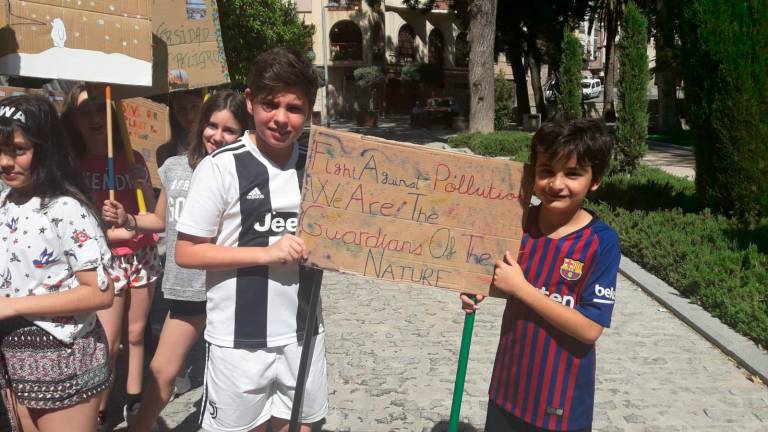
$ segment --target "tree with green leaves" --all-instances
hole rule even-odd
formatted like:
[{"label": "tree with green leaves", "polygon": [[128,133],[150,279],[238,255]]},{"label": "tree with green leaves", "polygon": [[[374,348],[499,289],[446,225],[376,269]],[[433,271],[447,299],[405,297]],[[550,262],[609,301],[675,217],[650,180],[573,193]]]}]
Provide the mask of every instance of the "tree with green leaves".
[{"label": "tree with green leaves", "polygon": [[649,78],[647,47],[647,22],[642,12],[634,2],[630,1],[625,5],[622,23],[622,33],[618,44],[619,50],[619,74],[617,83],[619,108],[616,130],[617,134],[617,154],[620,170],[626,172],[633,172],[648,149],[646,143],[648,122],[647,99],[647,93]]},{"label": "tree with green leaves", "polygon": [[530,2],[500,2],[497,14],[497,29],[496,52],[504,52],[513,72],[516,86],[518,109],[520,117],[530,112],[526,68],[530,77],[530,83],[537,112],[541,114],[543,119],[547,119],[550,115],[547,108],[541,75],[543,65],[547,63],[550,72],[559,70],[563,32],[566,26],[576,27],[583,20],[588,10],[589,0],[538,0]]},{"label": "tree with green leaves", "polygon": [[375,111],[378,105],[377,100],[377,87],[385,82],[386,78],[381,69],[377,66],[366,66],[357,68],[353,72],[356,85],[361,88],[368,91],[368,111]]},{"label": "tree with green leaves", "polygon": [[217,0],[224,47],[231,78],[234,84],[245,84],[251,61],[261,53],[275,47],[283,47],[295,52],[306,55],[311,48],[314,26],[304,24],[298,16],[293,2],[284,0]]},{"label": "tree with green leaves", "polygon": [[686,97],[690,113],[689,118],[696,137],[695,145],[697,194],[710,206],[727,214],[735,214],[747,225],[755,224],[761,217],[768,217],[768,121],[768,73],[768,4],[763,0],[748,0],[736,2],[726,2],[719,0],[693,0],[688,3],[684,17],[684,25],[680,32]]},{"label": "tree with green leaves", "polygon": [[658,94],[658,122],[657,127],[659,131],[673,134],[682,131],[677,102],[677,95],[676,84],[681,75],[679,64],[679,48],[677,40],[677,31],[681,8],[685,2],[680,0],[656,0],[651,2],[649,13],[649,18],[653,20],[652,26],[656,57],[654,73]]},{"label": "tree with green leaves", "polygon": [[603,96],[603,115],[607,121],[612,121],[615,117],[615,94],[616,84],[617,54],[616,39],[618,36],[626,0],[594,0],[591,8],[591,21],[600,23],[605,32],[604,50],[605,54],[604,59],[604,74],[605,78]]},{"label": "tree with green leaves", "polygon": [[512,120],[512,115],[514,111],[514,103],[515,93],[514,84],[508,81],[500,71],[495,77],[495,102],[494,125],[495,130],[501,130],[508,129],[509,122]]},{"label": "tree with green leaves", "polygon": [[563,31],[560,65],[558,74],[559,88],[559,94],[557,98],[558,107],[564,118],[570,120],[580,118],[582,114],[581,103],[581,87],[580,83],[582,78],[581,71],[582,48],[577,37],[573,33],[569,27],[565,27]]}]

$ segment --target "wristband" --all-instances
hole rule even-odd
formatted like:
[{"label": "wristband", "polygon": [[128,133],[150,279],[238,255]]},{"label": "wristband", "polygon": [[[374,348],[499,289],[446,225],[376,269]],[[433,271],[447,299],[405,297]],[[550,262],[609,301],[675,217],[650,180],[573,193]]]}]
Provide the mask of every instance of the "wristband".
[{"label": "wristband", "polygon": [[132,215],[132,214],[128,214],[126,215],[128,218],[133,220],[133,225],[132,227],[128,227],[128,224],[124,224],[123,228],[127,230],[128,231],[132,231],[136,230],[137,226],[137,222],[135,216]]}]

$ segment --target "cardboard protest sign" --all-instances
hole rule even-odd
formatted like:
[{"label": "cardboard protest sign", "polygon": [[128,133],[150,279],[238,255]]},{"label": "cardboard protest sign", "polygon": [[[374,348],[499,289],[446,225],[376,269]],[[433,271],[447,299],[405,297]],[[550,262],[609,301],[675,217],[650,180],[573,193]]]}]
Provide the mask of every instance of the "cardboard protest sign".
[{"label": "cardboard protest sign", "polygon": [[148,167],[153,186],[160,187],[160,180],[157,172],[158,168],[155,156],[157,147],[170,140],[169,109],[166,105],[157,103],[143,98],[135,98],[118,101],[121,105],[132,149],[141,153]]},{"label": "cardboard protest sign", "polygon": [[524,185],[525,164],[457,153],[441,151],[317,127],[313,127],[310,137],[300,216],[297,231],[308,247],[310,265],[385,280],[445,288],[461,292],[488,295],[495,261],[502,258],[506,249],[516,256],[522,236],[522,226],[530,196],[530,187]]},{"label": "cardboard protest sign", "polygon": [[155,0],[153,12],[154,20],[154,33],[167,45],[168,61],[168,80],[167,85],[170,90],[205,87],[228,83],[229,78],[219,22],[216,0]]},{"label": "cardboard protest sign", "polygon": [[193,89],[229,83],[229,74],[225,57],[219,22],[216,0],[152,0],[152,14],[154,54],[153,61],[153,82],[151,88],[117,86],[114,90],[115,97],[119,99],[131,97],[164,94],[174,90]]},{"label": "cardboard protest sign", "polygon": [[34,94],[46,97],[53,103],[59,113],[64,111],[65,94],[63,93],[49,90],[39,89],[32,89],[16,87],[0,86],[0,99],[12,96],[27,94]]},{"label": "cardboard protest sign", "polygon": [[150,0],[102,0],[80,1],[24,0],[0,0],[0,74],[149,86],[152,82],[152,33]]}]

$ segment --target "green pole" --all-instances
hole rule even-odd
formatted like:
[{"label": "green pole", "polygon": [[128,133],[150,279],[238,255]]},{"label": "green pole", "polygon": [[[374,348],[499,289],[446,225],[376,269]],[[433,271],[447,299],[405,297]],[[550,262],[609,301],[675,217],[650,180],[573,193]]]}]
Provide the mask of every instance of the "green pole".
[{"label": "green pole", "polygon": [[[459,355],[459,361],[456,376],[448,432],[458,432],[459,419],[469,355],[475,317],[475,312],[465,314],[463,332]],[[468,297],[475,303],[476,298],[473,294]]]}]

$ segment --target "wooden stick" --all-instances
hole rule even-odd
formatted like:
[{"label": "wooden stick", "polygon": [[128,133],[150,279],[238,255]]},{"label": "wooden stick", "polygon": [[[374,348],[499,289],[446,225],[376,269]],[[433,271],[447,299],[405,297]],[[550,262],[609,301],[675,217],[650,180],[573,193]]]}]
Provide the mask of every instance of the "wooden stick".
[{"label": "wooden stick", "polygon": [[115,200],[115,184],[114,161],[113,125],[112,122],[112,103],[111,86],[107,84],[105,88],[106,110],[107,138],[108,152],[108,176],[109,200]]}]

